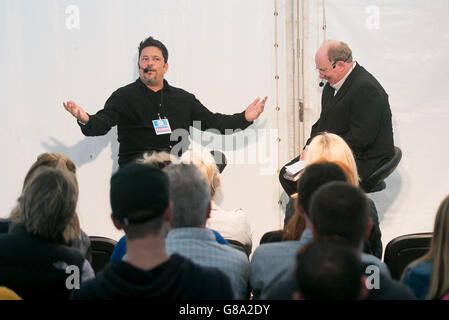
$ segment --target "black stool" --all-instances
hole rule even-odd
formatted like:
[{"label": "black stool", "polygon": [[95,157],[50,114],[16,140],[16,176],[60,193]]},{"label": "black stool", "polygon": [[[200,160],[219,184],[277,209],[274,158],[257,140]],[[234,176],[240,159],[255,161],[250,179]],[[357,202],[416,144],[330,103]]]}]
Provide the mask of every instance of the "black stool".
[{"label": "black stool", "polygon": [[402,157],[402,153],[401,149],[395,146],[394,149],[394,154],[392,159],[383,165],[379,168],[366,179],[362,183],[362,187],[365,191],[367,193],[377,192],[382,190],[386,188],[385,179],[393,172],[399,163]]}]

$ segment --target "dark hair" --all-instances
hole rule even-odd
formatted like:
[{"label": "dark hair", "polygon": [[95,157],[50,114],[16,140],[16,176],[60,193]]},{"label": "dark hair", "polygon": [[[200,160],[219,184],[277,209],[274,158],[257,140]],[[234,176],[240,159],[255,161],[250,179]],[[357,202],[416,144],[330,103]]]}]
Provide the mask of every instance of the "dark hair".
[{"label": "dark hair", "polygon": [[308,246],[298,254],[296,259],[297,265],[295,272],[297,288],[305,300],[352,300],[359,299],[361,296],[363,269],[360,259],[356,256],[355,252],[342,244],[329,242],[315,242]]},{"label": "dark hair", "polygon": [[312,222],[318,235],[318,239],[325,237],[337,237],[343,239],[350,245],[354,247],[358,247],[362,241],[369,216],[370,208],[368,200],[364,193],[360,189],[345,182],[336,181],[327,183],[319,188],[311,197],[309,217],[311,217]]},{"label": "dark hair", "polygon": [[309,206],[310,200],[314,192],[321,186],[328,182],[335,181],[347,181],[345,174],[341,168],[337,164],[330,162],[319,162],[306,167],[303,172],[299,179],[298,184],[298,200],[301,204],[306,214],[306,215],[310,217],[309,212]]},{"label": "dark hair", "polygon": [[150,36],[144,40],[140,42],[138,49],[139,51],[139,61],[140,59],[141,53],[144,48],[149,47],[156,47],[160,49],[164,58],[165,63],[169,62],[168,61],[168,51],[164,44],[158,40],[157,40]]},{"label": "dark hair", "polygon": [[[149,235],[157,235],[160,231],[164,221],[164,217],[160,216],[144,222],[126,225],[122,225],[123,229],[125,232],[127,238],[131,240],[142,238],[144,238]],[[144,211],[132,213],[131,217],[136,217],[144,215],[149,215],[149,213]]]}]

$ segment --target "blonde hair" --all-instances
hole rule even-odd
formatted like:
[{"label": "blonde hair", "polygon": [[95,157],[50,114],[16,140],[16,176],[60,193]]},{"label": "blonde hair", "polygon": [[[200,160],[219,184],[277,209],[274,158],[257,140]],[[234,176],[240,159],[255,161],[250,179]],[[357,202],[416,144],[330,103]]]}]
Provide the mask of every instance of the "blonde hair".
[{"label": "blonde hair", "polygon": [[220,174],[214,158],[211,153],[207,150],[203,149],[200,153],[199,151],[187,150],[181,157],[181,162],[195,165],[199,170],[205,178],[210,188],[211,200],[214,196],[218,188],[219,184],[219,180]]},{"label": "blonde hair", "polygon": [[339,162],[345,165],[349,168],[351,173],[348,177],[348,182],[355,186],[358,186],[360,180],[358,174],[357,168],[353,154],[350,148],[342,138],[335,134],[323,132],[313,138],[307,150],[305,162],[306,162],[306,167],[314,163],[326,161],[333,162]]},{"label": "blonde hair", "polygon": [[439,207],[435,219],[433,235],[429,251],[422,257],[414,262],[412,263],[415,264],[429,260],[433,262],[432,273],[426,299],[430,300],[433,299],[440,299],[449,292],[449,194],[442,202]]},{"label": "blonde hair", "polygon": [[[37,158],[28,171],[25,177],[23,184],[22,193],[31,180],[35,177],[37,172],[39,168],[46,167],[54,168],[62,170],[66,170],[76,175],[76,166],[72,160],[66,156],[58,153],[41,153]],[[81,229],[78,215],[75,213],[72,220],[63,233],[63,238],[66,243],[75,238],[81,239]],[[10,217],[11,221],[16,222],[23,222],[20,209],[19,204],[15,204],[17,205],[11,210]]]}]

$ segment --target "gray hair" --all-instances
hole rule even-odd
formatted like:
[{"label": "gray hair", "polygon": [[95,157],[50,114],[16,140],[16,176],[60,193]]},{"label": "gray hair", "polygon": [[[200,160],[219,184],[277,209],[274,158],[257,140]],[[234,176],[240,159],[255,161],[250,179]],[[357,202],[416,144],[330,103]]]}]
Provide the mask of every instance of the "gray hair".
[{"label": "gray hair", "polygon": [[327,54],[330,62],[334,63],[338,61],[341,61],[349,63],[352,62],[352,52],[348,45],[345,43],[340,41],[338,42],[333,42],[329,45]]},{"label": "gray hair", "polygon": [[162,169],[166,166],[170,164],[174,164],[179,163],[179,158],[167,152],[163,151],[161,152],[148,152],[143,155],[143,156],[144,157],[136,162],[145,164]]},{"label": "gray hair", "polygon": [[19,205],[22,216],[22,221],[27,231],[32,234],[41,238],[57,242],[61,242],[63,238],[63,233],[65,229],[74,217],[78,198],[78,186],[76,178],[74,174],[66,170],[55,169],[48,167],[42,167],[25,187],[19,201]]},{"label": "gray hair", "polygon": [[172,217],[171,224],[173,228],[190,227],[204,227],[206,222],[210,200],[210,190],[209,186],[201,172],[193,165],[188,164],[178,164],[168,166],[163,170],[168,174],[170,185],[170,198],[173,204]]}]

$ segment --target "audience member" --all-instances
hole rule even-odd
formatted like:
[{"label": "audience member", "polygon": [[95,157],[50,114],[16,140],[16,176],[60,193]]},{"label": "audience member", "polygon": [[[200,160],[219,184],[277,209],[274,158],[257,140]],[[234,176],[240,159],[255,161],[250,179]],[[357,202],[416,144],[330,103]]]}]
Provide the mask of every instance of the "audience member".
[{"label": "audience member", "polygon": [[169,166],[164,169],[169,177],[170,185],[170,195],[173,205],[173,218],[171,222],[172,229],[168,232],[166,240],[167,253],[172,254],[180,254],[203,266],[214,267],[220,270],[230,279],[236,299],[246,299],[250,296],[248,283],[249,275],[249,261],[247,256],[242,252],[232,247],[218,244],[212,231],[206,228],[206,221],[210,215],[211,209],[210,193],[209,186],[201,172],[193,165],[183,164]]},{"label": "audience member", "polygon": [[245,213],[241,208],[230,211],[224,210],[219,207],[216,202],[216,195],[220,192],[221,179],[219,169],[212,154],[208,151],[204,149],[202,152],[191,150],[187,150],[181,157],[181,161],[185,163],[191,163],[198,168],[205,178],[210,188],[211,200],[211,209],[210,216],[207,220],[206,227],[210,229],[215,230],[227,240],[232,241],[236,241],[244,246],[244,251],[249,254],[252,250],[252,236],[250,227]]},{"label": "audience member", "polygon": [[[381,269],[385,267],[376,257],[367,255],[362,253],[364,241],[369,235],[372,227],[372,223],[369,213],[370,208],[368,200],[362,190],[345,182],[333,181],[321,186],[316,190],[311,198],[309,208],[309,217],[311,221],[315,241],[338,242],[356,251],[361,258],[362,264],[367,276],[366,286],[369,290],[367,300],[405,300],[416,299],[412,291],[407,287],[392,279],[389,273]],[[267,299],[283,299],[292,297],[296,289],[294,272],[286,272],[285,278],[280,280],[267,295]]]},{"label": "audience member", "polygon": [[[153,152],[144,154],[143,158],[136,162],[145,164],[150,165],[157,168],[162,169],[171,164],[176,164],[180,162],[179,158],[167,152]],[[115,262],[121,260],[125,256],[126,252],[126,236],[123,236],[117,243],[112,254],[110,258],[110,262]],[[213,230],[217,242],[221,244],[230,245],[217,231]]]},{"label": "audience member", "polygon": [[[44,153],[39,155],[26,174],[23,185],[23,190],[26,185],[36,173],[37,170],[42,167],[47,167],[56,168],[69,171],[76,175],[76,167],[71,159],[63,155],[56,153]],[[91,244],[88,235],[81,230],[78,214],[75,213],[72,220],[64,232],[63,236],[65,243],[74,248],[79,249],[85,258],[91,263]],[[4,233],[8,232],[9,226],[13,223],[21,222],[21,215],[19,205],[17,204],[12,211],[9,219],[0,220],[0,233]]]},{"label": "audience member", "polygon": [[317,164],[311,165],[305,169],[298,183],[298,196],[296,205],[298,212],[305,220],[306,228],[302,234],[300,239],[296,240],[262,244],[255,250],[251,262],[250,283],[254,299],[258,299],[263,298],[266,293],[287,271],[292,270],[295,264],[295,258],[298,250],[313,239],[310,221],[307,217],[309,200],[314,191],[323,184],[330,181],[345,181],[346,177],[342,170],[335,164],[327,162]]},{"label": "audience member", "polygon": [[365,284],[366,279],[361,261],[357,256],[355,251],[341,244],[330,242],[317,242],[303,248],[297,256],[296,279],[296,283],[298,290],[294,295],[295,300],[355,300],[364,299],[368,293]]},{"label": "audience member", "polygon": [[[305,159],[306,167],[311,164],[325,160],[333,162],[338,161],[346,165],[350,170],[350,174],[348,174],[348,182],[357,187],[359,186],[359,176],[357,170],[357,166],[352,151],[344,140],[339,135],[324,132],[319,134],[313,138],[308,148],[307,155]],[[383,248],[381,238],[381,231],[379,225],[379,220],[376,207],[373,201],[368,198],[370,205],[370,214],[374,224],[369,237],[365,243],[364,250],[365,253],[371,254],[381,259],[382,257]]]},{"label": "audience member", "polygon": [[169,229],[172,216],[171,206],[169,200],[169,181],[166,174],[159,169],[148,165],[133,163],[124,167],[112,176],[111,181],[110,197],[112,212],[111,217],[115,226],[119,229],[124,228],[127,240],[127,252],[124,259],[108,265],[96,278],[82,285],[80,290],[75,291],[72,295],[72,299],[143,299],[200,300],[207,299],[216,300],[233,298],[232,290],[228,278],[218,270],[211,268],[201,267],[193,263],[188,259],[178,254],[168,255],[165,245],[165,237]]},{"label": "audience member", "polygon": [[[65,246],[64,233],[74,216],[78,197],[78,187],[75,175],[67,170],[61,170],[43,166],[35,171],[26,184],[19,200],[20,222],[11,226],[8,234],[0,235],[0,285],[5,286],[13,290],[24,299],[63,299],[69,297],[70,290],[66,283],[68,275],[66,271],[68,266],[75,266],[81,276],[81,281],[93,276],[93,270],[86,268],[87,263],[79,250]],[[74,285],[80,281],[75,279]]]},{"label": "audience member", "polygon": [[298,194],[296,193],[291,197],[291,201],[287,204],[293,207],[290,209],[286,209],[286,212],[291,209],[291,216],[286,222],[283,229],[280,230],[270,231],[264,234],[260,240],[260,244],[275,242],[295,240],[298,240],[301,236],[306,227],[304,215],[298,210],[297,205],[297,198]]},{"label": "audience member", "polygon": [[[264,234],[260,242],[261,244],[271,242],[299,240],[303,232],[306,228],[305,208],[308,208],[308,204],[313,191],[323,183],[328,182],[327,178],[320,180],[316,180],[317,185],[309,190],[303,188],[303,186],[308,184],[301,184],[301,194],[297,191],[291,198],[295,199],[294,206],[294,213],[287,222],[282,230],[269,232]],[[343,172],[339,172],[338,176],[334,176],[334,180],[344,181],[348,181],[352,173],[348,174],[349,170],[347,166],[344,163],[335,161],[330,161],[338,165]],[[314,160],[314,164],[318,163],[331,162],[324,158]],[[298,188],[300,183],[298,182]]]},{"label": "audience member", "polygon": [[440,299],[449,292],[449,196],[446,197],[439,206],[436,216],[430,250],[424,256],[408,265],[405,270],[401,279],[401,282],[410,287],[418,299],[428,299],[426,300]]}]

